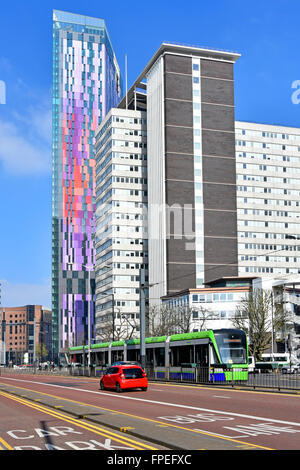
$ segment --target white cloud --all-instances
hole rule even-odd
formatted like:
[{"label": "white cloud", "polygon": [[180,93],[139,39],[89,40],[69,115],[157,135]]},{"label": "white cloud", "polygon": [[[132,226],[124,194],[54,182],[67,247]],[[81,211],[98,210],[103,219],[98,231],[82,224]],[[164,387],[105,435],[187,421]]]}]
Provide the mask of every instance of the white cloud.
[{"label": "white cloud", "polygon": [[35,103],[34,105],[30,104],[26,107],[26,113],[21,113],[15,110],[11,112],[14,119],[18,125],[23,125],[27,128],[28,136],[31,140],[34,139],[42,140],[46,145],[51,145],[52,129],[52,114],[50,94],[45,95],[37,97],[33,97],[31,101]]},{"label": "white cloud", "polygon": [[32,130],[27,128],[28,126],[21,125],[19,126],[12,122],[6,122],[0,119],[0,160],[7,172],[17,174],[49,173],[51,169],[51,147],[45,140],[37,139],[36,140],[31,136]]},{"label": "white cloud", "polygon": [[11,109],[6,105],[6,115],[0,116],[0,162],[6,172],[23,175],[30,175],[47,173],[51,173],[51,146],[52,132],[51,95],[50,90],[46,93],[39,94],[21,81],[21,85],[19,90],[15,90],[16,96],[20,98],[18,108]]},{"label": "white cloud", "polygon": [[51,309],[51,279],[46,279],[43,284],[28,284],[24,283],[16,284],[11,283],[5,280],[1,281],[2,286],[1,305],[4,307],[15,307],[27,305],[41,305],[50,309]]}]

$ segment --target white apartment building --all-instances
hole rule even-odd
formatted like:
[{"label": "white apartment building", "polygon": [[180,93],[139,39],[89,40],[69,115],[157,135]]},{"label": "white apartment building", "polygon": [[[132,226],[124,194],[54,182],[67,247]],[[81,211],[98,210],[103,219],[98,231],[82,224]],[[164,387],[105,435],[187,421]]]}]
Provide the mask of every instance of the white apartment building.
[{"label": "white apartment building", "polygon": [[253,275],[268,277],[288,277],[300,274],[300,129],[290,127],[235,121],[236,143],[237,208],[238,240],[238,263],[240,276]]},{"label": "white apartment building", "polygon": [[253,289],[263,289],[267,291],[272,291],[273,293],[274,302],[279,301],[283,301],[285,311],[288,317],[287,325],[288,329],[288,334],[286,334],[286,339],[289,333],[290,340],[291,352],[294,357],[300,359],[300,288],[299,290],[300,282],[300,276],[290,276],[286,279],[282,279],[279,275],[277,278],[264,277],[260,278],[255,278],[253,281]]},{"label": "white apartment building", "polygon": [[96,341],[107,339],[117,340],[122,338],[123,332],[127,337],[139,330],[140,282],[140,270],[143,268],[148,281],[147,218],[146,113],[139,111],[120,109],[111,109],[99,128],[96,135],[96,295],[95,321],[96,325]]},{"label": "white apartment building", "polygon": [[200,331],[204,329],[211,329],[234,328],[233,321],[237,314],[237,309],[242,300],[247,297],[251,288],[251,279],[244,279],[244,281],[240,278],[233,279],[227,284],[226,281],[222,287],[218,284],[194,289],[190,289],[163,297],[163,304],[178,313],[185,311],[185,314],[191,316],[191,326],[190,330],[194,332]]}]

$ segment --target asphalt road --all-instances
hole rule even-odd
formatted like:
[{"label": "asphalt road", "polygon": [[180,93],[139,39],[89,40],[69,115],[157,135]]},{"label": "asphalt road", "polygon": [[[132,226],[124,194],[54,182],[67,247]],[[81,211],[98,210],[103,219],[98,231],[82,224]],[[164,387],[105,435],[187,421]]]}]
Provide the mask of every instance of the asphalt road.
[{"label": "asphalt road", "polygon": [[[11,400],[4,395],[9,393],[15,397],[26,399],[39,404],[72,416],[100,426],[107,426],[112,430],[117,431],[128,438],[143,439],[146,444],[157,449],[163,448],[189,450],[300,450],[300,395],[229,389],[178,384],[150,383],[147,393],[137,390],[124,392],[119,394],[114,391],[99,391],[99,380],[94,378],[5,374],[0,376],[0,407]],[[1,412],[0,417],[0,438],[15,447],[15,442],[6,438],[13,423]],[[63,436],[63,443],[58,436],[53,436],[53,441],[69,447],[68,443],[73,441],[73,436]],[[81,442],[91,442],[88,434]],[[33,429],[33,424],[23,431]]]},{"label": "asphalt road", "polygon": [[142,441],[112,430],[102,426],[95,426],[83,419],[79,420],[63,413],[58,409],[51,409],[40,404],[39,401],[31,401],[22,397],[13,396],[1,390],[0,395],[0,447],[3,450],[107,450],[111,451],[130,450],[157,450],[157,446]]}]

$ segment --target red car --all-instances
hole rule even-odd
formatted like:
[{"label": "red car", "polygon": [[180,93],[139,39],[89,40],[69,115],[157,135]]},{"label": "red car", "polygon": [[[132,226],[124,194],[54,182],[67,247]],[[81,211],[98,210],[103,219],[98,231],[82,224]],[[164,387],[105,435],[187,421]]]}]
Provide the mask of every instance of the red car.
[{"label": "red car", "polygon": [[148,383],[147,376],[144,370],[140,367],[136,365],[120,365],[114,366],[108,368],[104,375],[100,378],[100,389],[103,390],[107,388],[114,389],[118,392],[121,392],[126,389],[140,388],[144,391],[147,391]]}]

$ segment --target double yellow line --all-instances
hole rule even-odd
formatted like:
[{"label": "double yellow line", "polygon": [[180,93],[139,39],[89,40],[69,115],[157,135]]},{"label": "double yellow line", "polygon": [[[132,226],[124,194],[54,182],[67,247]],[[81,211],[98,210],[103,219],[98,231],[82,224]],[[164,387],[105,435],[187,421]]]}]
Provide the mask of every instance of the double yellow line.
[{"label": "double yellow line", "polygon": [[[223,436],[219,436],[215,434],[208,432],[190,428],[185,427],[152,419],[131,414],[119,411],[116,412],[115,410],[102,407],[98,407],[99,409],[113,413],[117,413],[123,416],[126,416],[148,422],[153,423],[159,426],[167,427],[190,432],[196,434],[207,436],[223,440],[239,444],[248,448],[254,448],[266,450],[274,450],[274,449],[256,444],[253,444],[228,437]],[[55,395],[51,395],[43,392],[38,393],[45,396],[54,398],[61,399],[61,397]],[[67,401],[79,404],[89,406],[94,406],[89,404],[69,399]],[[20,390],[23,390],[27,392],[36,392],[36,390],[27,389],[20,387],[16,387]],[[152,447],[147,446],[147,449],[154,450],[159,450]],[[168,386],[174,386],[173,385],[166,385]],[[1,395],[1,389],[0,391],[0,397]]]},{"label": "double yellow line", "polygon": [[[0,396],[8,398],[36,410],[47,414],[55,418],[74,425],[101,436],[107,438],[124,445],[130,448],[137,450],[159,450],[156,448],[148,445],[137,441],[107,430],[100,427],[87,422],[79,423],[77,419],[70,417],[68,417],[60,413],[53,410],[50,410],[38,404],[34,404],[24,399],[17,397],[11,395],[0,390]],[[2,439],[0,437],[0,441],[9,451],[14,449]]]},{"label": "double yellow line", "polygon": [[[12,447],[5,441],[3,440],[5,439],[0,438],[0,451],[3,450],[14,450],[13,447]],[[2,447],[3,445],[4,447],[4,448]]]}]

